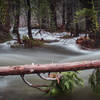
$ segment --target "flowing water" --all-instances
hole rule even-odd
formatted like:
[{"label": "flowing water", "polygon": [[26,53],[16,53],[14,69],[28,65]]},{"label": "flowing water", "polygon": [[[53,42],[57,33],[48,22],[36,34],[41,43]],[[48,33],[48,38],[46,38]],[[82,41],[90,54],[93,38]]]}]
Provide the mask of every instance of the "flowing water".
[{"label": "flowing water", "polygon": [[[46,45],[43,47],[39,48],[34,47],[33,49],[20,49],[10,48],[6,43],[2,44],[0,44],[0,66],[15,65],[31,64],[33,63],[37,64],[58,63],[71,62],[78,61],[91,60],[95,60],[100,59],[100,51],[98,50],[83,50],[78,47],[72,40],[68,40],[65,45],[66,45],[66,49],[62,46],[55,45],[51,44],[52,45]],[[88,83],[89,74],[91,74],[92,70],[86,70],[88,71],[83,71],[80,73],[80,77],[82,77],[85,81],[85,86],[80,88],[79,87],[74,90],[72,94],[66,96],[50,97],[45,95],[41,92],[35,89],[31,88],[24,84],[20,77],[18,76],[8,76],[0,77],[0,100],[56,100],[78,100],[86,100],[84,99],[91,100],[100,100],[100,96],[92,92],[92,91]],[[35,75],[30,75],[26,78],[30,80],[32,79],[34,84],[45,84],[49,83],[40,79]]]}]

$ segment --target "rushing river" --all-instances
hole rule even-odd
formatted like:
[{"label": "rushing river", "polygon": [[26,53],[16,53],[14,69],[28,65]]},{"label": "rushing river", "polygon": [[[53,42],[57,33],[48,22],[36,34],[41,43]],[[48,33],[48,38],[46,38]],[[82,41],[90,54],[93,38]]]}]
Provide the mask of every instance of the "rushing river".
[{"label": "rushing river", "polygon": [[[61,46],[50,44],[52,45],[45,45],[45,46],[40,48],[36,47],[32,49],[18,49],[10,48],[6,43],[2,44],[0,44],[0,66],[15,65],[29,64],[36,63],[34,64],[52,63],[60,63],[76,61],[91,60],[93,60],[100,59],[100,51],[98,50],[84,50],[80,49],[77,45],[69,40],[68,40],[66,45],[66,48],[65,48]],[[85,86],[80,88],[79,87],[74,90],[72,94],[66,96],[50,97],[45,95],[39,91],[35,89],[31,88],[24,84],[20,77],[18,76],[8,76],[0,77],[0,100],[56,100],[54,99],[59,100],[86,100],[84,99],[91,100],[100,100],[100,96],[92,92],[92,91],[89,85],[88,84],[88,78],[90,73],[91,75],[92,70],[86,70],[88,71],[83,71],[80,73],[80,77],[82,77],[85,81]],[[42,84],[47,83],[45,84],[49,83],[40,79],[35,75],[30,75],[26,77],[30,80],[32,79],[34,84],[37,84],[40,83]]]}]

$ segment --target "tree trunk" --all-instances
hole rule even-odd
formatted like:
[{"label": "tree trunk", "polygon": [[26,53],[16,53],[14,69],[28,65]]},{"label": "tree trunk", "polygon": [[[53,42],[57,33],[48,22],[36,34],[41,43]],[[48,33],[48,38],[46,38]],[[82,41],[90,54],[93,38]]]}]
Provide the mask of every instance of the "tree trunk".
[{"label": "tree trunk", "polygon": [[75,25],[76,26],[75,35],[75,36],[79,36],[79,26],[77,22]]},{"label": "tree trunk", "polygon": [[5,25],[4,23],[5,28],[8,33],[10,32],[10,27],[11,29],[10,24],[10,4],[11,0],[6,0],[5,3],[5,8],[4,6],[5,9],[5,13],[4,11],[5,15],[4,14],[5,21]]},{"label": "tree trunk", "polygon": [[[75,0],[74,3],[75,8],[74,6],[74,12],[75,12],[79,11],[80,7],[79,6],[79,0]],[[80,30],[79,27],[79,23],[78,25],[79,21],[75,23],[75,36],[79,36],[79,32]]]},{"label": "tree trunk", "polygon": [[[91,32],[91,31],[93,27],[91,26],[93,26],[92,17],[91,16],[87,14],[85,18],[86,18],[86,30],[88,33]],[[87,3],[86,8],[92,10],[93,7],[92,0],[88,0]]]},{"label": "tree trunk", "polygon": [[30,0],[26,0],[28,9],[27,14],[27,21],[28,31],[28,35],[30,39],[33,39],[31,29],[31,4]]},{"label": "tree trunk", "polygon": [[65,0],[63,0],[63,9],[62,20],[62,24],[64,27],[65,23]]},{"label": "tree trunk", "polygon": [[[49,0],[51,12],[51,15],[52,19],[51,24],[53,24],[54,22],[54,24],[53,28],[54,26],[57,30],[57,22],[56,9],[56,0]],[[53,21],[53,22],[52,23],[52,21]],[[52,26],[53,25],[51,25],[51,26]]]},{"label": "tree trunk", "polygon": [[19,24],[20,12],[20,0],[16,0],[15,6],[14,4],[15,10],[14,19],[15,19],[13,31],[14,34],[17,34],[17,39],[18,43],[22,44],[21,43],[21,41],[19,31]]},{"label": "tree trunk", "polygon": [[67,13],[66,17],[67,15],[67,19],[66,30],[69,32],[73,31],[72,30],[73,17],[73,0],[67,0],[66,3],[66,15]]},{"label": "tree trunk", "polygon": [[[92,14],[92,15],[87,13],[86,16],[86,29],[87,33],[91,33],[90,36],[92,33],[96,33],[97,30],[95,29],[97,29],[96,25],[97,21],[96,17],[97,15],[96,14]],[[88,10],[91,10],[91,13],[94,13],[95,12],[94,5],[94,0],[88,0],[86,5],[85,5]]]},{"label": "tree trunk", "polygon": [[[5,0],[5,2],[3,1],[0,2],[1,3],[0,6],[2,6],[0,9],[0,42],[4,42],[11,39],[11,35],[10,35],[10,28],[12,28],[10,27],[10,14],[9,13],[10,13],[10,10],[9,10],[10,9],[10,3],[11,1],[10,0]],[[2,5],[2,3],[4,4]],[[2,8],[3,7],[3,9]],[[4,2],[4,3],[3,3]]]},{"label": "tree trunk", "polygon": [[0,76],[11,75],[17,75],[32,74],[46,73],[49,72],[58,72],[73,71],[84,70],[91,69],[100,68],[100,60],[96,60],[94,61],[88,61],[74,62],[67,63],[61,64],[42,64],[38,65],[40,64],[32,65],[23,65],[19,66],[21,65],[15,66],[11,66],[13,67],[8,66],[4,67],[4,66],[2,67],[1,65],[0,70]]}]

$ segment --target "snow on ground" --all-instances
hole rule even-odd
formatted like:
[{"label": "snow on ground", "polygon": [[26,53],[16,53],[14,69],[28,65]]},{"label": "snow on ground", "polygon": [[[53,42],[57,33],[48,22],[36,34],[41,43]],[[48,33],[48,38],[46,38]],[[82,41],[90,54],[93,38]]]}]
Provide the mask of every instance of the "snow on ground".
[{"label": "snow on ground", "polygon": [[83,53],[87,53],[85,54],[90,53],[94,53],[92,51],[94,50],[89,50],[81,49],[81,48],[77,43],[76,45],[76,40],[78,37],[77,38],[67,39],[62,39],[58,42],[49,43],[48,45],[54,45],[59,46],[65,49],[70,50],[76,52]]},{"label": "snow on ground", "polygon": [[[53,33],[47,32],[43,30],[42,29],[41,33],[39,33],[39,29],[32,29],[33,38],[39,39],[50,40],[60,40],[58,42],[46,43],[46,45],[54,45],[59,46],[63,48],[71,50],[76,52],[87,53],[92,53],[92,51],[90,50],[83,50],[79,47],[80,46],[76,44],[76,40],[78,37],[77,38],[67,39],[63,39],[59,38],[62,37],[66,35],[70,35],[70,34],[66,32],[58,33]],[[27,28],[20,28],[19,31],[22,39],[23,35],[27,35],[27,31],[28,33]],[[82,34],[79,36],[83,36],[86,34]]]},{"label": "snow on ground", "polygon": [[[39,29],[32,29],[32,32],[33,38],[38,39],[51,40],[59,40],[60,38],[61,37],[67,34],[66,32],[60,33],[53,33],[47,32],[43,30],[42,29],[40,33],[39,34]],[[27,28],[20,28],[19,30],[21,38],[25,35],[27,35],[28,31]]]},{"label": "snow on ground", "polygon": [[[66,35],[70,35],[70,34],[66,32],[58,33],[53,33],[47,32],[43,30],[42,29],[41,33],[39,33],[39,29],[32,29],[32,32],[33,38],[37,39],[52,40],[58,40],[58,42],[45,43],[45,45],[49,45],[53,46],[51,45],[56,46],[61,46],[59,47],[63,48],[67,50],[70,50],[76,52],[88,54],[86,53],[93,53],[94,50],[85,50],[81,49],[79,45],[77,44],[76,43],[76,39],[80,37],[78,37],[70,39],[62,39],[61,37],[65,36]],[[26,27],[24,28],[19,28],[20,37],[23,38],[23,36],[26,36],[24,35],[29,36],[27,35],[28,31]],[[0,44],[1,47],[2,45],[7,48],[11,46],[8,46],[14,44],[14,42],[17,40],[11,40],[13,41],[8,41],[4,43]],[[13,37],[14,39],[18,39],[17,38],[14,34]],[[84,34],[79,35],[82,36],[84,36]],[[95,51],[98,52],[98,50]]]}]

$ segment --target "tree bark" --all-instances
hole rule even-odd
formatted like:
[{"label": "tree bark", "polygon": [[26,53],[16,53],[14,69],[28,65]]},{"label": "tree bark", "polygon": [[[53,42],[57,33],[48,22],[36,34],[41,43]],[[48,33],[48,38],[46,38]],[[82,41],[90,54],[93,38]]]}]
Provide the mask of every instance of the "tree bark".
[{"label": "tree bark", "polygon": [[28,35],[30,39],[33,39],[31,29],[31,4],[30,0],[26,0],[27,5],[28,9],[27,14],[27,21],[28,31]]},{"label": "tree bark", "polygon": [[[79,0],[75,0],[74,3],[74,12],[75,12],[79,11],[80,7],[80,5]],[[75,23],[75,36],[79,36],[80,31],[79,26],[79,21]]]},{"label": "tree bark", "polygon": [[[92,16],[88,14],[87,14],[85,18],[86,18],[86,29],[87,33],[89,33],[93,32],[93,25],[94,25],[92,17],[94,16]],[[90,10],[93,10],[93,6],[94,6],[92,2],[92,0],[88,0],[87,3],[86,8]]]},{"label": "tree bark", "polygon": [[[0,4],[1,2],[0,7],[1,5],[0,10],[0,43],[7,41],[11,39],[10,30],[11,26],[10,25],[10,6],[11,0],[4,0],[6,1],[1,0]],[[2,8],[3,6],[3,10]]]},{"label": "tree bark", "polygon": [[63,9],[62,20],[62,25],[65,25],[65,0],[63,0]]},{"label": "tree bark", "polygon": [[10,6],[11,0],[7,0],[5,1],[5,5],[4,9],[5,7],[5,12],[4,13],[6,14],[4,14],[5,22],[4,26],[6,30],[6,32],[10,33],[10,27],[11,29],[10,24]]},{"label": "tree bark", "polygon": [[66,30],[69,32],[73,31],[72,30],[73,17],[73,0],[67,0],[66,3],[66,17],[67,17]]},{"label": "tree bark", "polygon": [[[50,7],[52,19],[51,24],[52,24],[52,20],[54,24],[54,27],[58,28],[57,27],[57,21],[56,8],[56,2],[58,1],[54,0],[48,0],[50,4]],[[52,26],[52,25],[51,25],[51,26]]]},{"label": "tree bark", "polygon": [[73,71],[84,70],[91,69],[100,68],[100,60],[97,60],[93,61],[87,61],[77,62],[73,62],[61,64],[42,64],[38,65],[40,64],[32,65],[26,65],[12,66],[13,67],[9,66],[3,67],[1,65],[0,70],[0,76],[13,75],[17,75],[32,74],[46,73],[49,72],[58,72]]},{"label": "tree bark", "polygon": [[13,33],[16,33],[17,37],[18,44],[19,42],[21,45],[21,41],[19,31],[19,24],[20,12],[20,0],[16,0],[16,2],[14,6],[15,8],[15,12],[14,16],[15,20],[14,24]]}]

